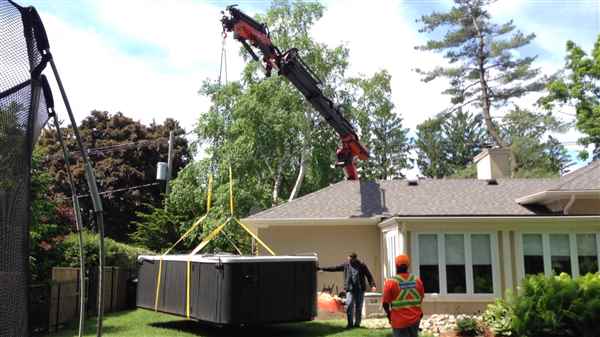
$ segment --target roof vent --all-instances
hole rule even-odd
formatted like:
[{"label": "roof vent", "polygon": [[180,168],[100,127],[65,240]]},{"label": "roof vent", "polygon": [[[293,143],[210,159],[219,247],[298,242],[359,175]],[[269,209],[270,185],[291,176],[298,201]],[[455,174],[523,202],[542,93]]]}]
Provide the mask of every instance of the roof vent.
[{"label": "roof vent", "polygon": [[407,179],[408,185],[411,186],[417,186],[418,184],[418,179],[414,178],[410,179]]},{"label": "roof vent", "polygon": [[487,185],[498,185],[498,183],[496,179],[488,179],[487,181]]}]

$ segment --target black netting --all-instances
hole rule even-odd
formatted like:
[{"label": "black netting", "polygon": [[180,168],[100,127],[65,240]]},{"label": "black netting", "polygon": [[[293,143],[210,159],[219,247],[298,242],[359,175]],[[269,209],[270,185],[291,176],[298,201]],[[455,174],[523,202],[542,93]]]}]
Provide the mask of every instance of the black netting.
[{"label": "black netting", "polygon": [[7,0],[0,0],[0,336],[27,336],[28,284],[30,201],[30,168],[32,148],[48,118],[45,99],[42,93],[42,78],[40,74],[49,56],[47,52],[47,41],[39,17],[33,8],[22,8]]}]

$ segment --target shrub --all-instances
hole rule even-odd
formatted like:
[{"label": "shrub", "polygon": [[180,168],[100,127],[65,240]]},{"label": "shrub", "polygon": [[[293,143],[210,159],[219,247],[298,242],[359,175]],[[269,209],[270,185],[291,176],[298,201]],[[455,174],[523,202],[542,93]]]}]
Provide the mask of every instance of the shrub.
[{"label": "shrub", "polygon": [[[146,254],[150,252],[145,249],[117,242],[109,238],[104,238],[105,248],[105,265],[129,268],[135,265],[138,255]],[[60,266],[79,267],[79,245],[77,233],[71,233],[65,239],[60,246],[63,253],[63,258],[60,263]],[[94,267],[98,265],[98,235],[85,231],[83,233],[84,249],[86,268]]]},{"label": "shrub", "polygon": [[512,330],[515,335],[525,337],[587,337],[600,336],[600,325],[598,321],[600,314],[600,273],[588,275],[574,279],[562,272],[559,276],[545,277],[541,275],[528,277],[524,281],[518,296],[513,298],[512,309]]},{"label": "shrub", "polygon": [[505,301],[501,299],[497,299],[493,304],[489,304],[487,308],[482,317],[485,324],[493,331],[495,335],[500,336],[512,336],[512,309],[510,305]]},{"label": "shrub", "polygon": [[457,321],[456,330],[460,336],[476,336],[483,332],[482,331],[482,330],[478,323],[476,319],[470,318],[466,318],[460,319]]}]

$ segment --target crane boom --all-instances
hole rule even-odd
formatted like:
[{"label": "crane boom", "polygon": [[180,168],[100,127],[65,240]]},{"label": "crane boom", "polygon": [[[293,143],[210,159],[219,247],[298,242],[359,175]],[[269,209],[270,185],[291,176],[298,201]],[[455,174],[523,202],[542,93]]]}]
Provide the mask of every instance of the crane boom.
[{"label": "crane boom", "polygon": [[[343,167],[346,177],[350,180],[358,179],[358,175],[354,161],[355,157],[364,161],[369,158],[369,153],[360,142],[353,126],[344,116],[341,108],[324,95],[320,87],[321,81],[303,61],[299,55],[297,49],[293,48],[283,53],[272,43],[268,29],[266,25],[258,22],[233,6],[226,7],[227,13],[223,13],[222,21],[224,33],[233,32],[236,40],[240,41],[249,54],[264,67],[267,76],[270,76],[273,69],[277,70],[279,75],[286,77],[302,94],[313,107],[338,134],[341,140],[341,147],[337,149],[336,154],[337,159],[336,166]],[[259,50],[262,56],[261,60],[252,47]]]}]

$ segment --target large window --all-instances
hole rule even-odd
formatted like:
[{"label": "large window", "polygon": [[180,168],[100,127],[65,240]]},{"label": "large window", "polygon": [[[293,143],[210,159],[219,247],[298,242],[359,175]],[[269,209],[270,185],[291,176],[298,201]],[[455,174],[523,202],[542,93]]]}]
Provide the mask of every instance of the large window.
[{"label": "large window", "polygon": [[474,283],[474,293],[493,293],[493,276],[492,261],[490,236],[486,234],[473,234],[471,236],[473,273]]},{"label": "large window", "polygon": [[426,293],[439,293],[439,261],[438,257],[437,234],[425,234],[423,235],[419,235],[419,274],[422,280]]},{"label": "large window", "polygon": [[543,242],[541,234],[523,234],[524,268],[526,274],[533,274],[544,273],[544,265]]},{"label": "large window", "polygon": [[570,249],[569,240],[569,234],[550,234],[549,238],[550,240],[551,263],[552,267],[552,271],[557,275],[563,272],[567,273],[571,273]]},{"label": "large window", "polygon": [[584,275],[588,273],[594,273],[598,271],[598,265],[600,254],[600,233],[523,233],[521,238],[523,257],[523,273],[527,275],[543,273],[547,275],[558,274],[564,272],[574,276]]},{"label": "large window", "polygon": [[465,257],[464,234],[452,234],[450,235],[445,235],[445,246],[447,290],[448,293],[466,293],[466,276]]},{"label": "large window", "polygon": [[580,275],[584,275],[588,273],[593,273],[598,272],[599,268],[598,263],[598,245],[595,234],[577,234],[576,238],[579,272]]},{"label": "large window", "polygon": [[426,293],[438,293],[443,295],[466,294],[494,294],[496,289],[495,274],[494,266],[496,263],[494,247],[495,235],[487,233],[446,233],[442,234],[416,233],[417,257],[416,264],[419,275],[423,282]]}]

